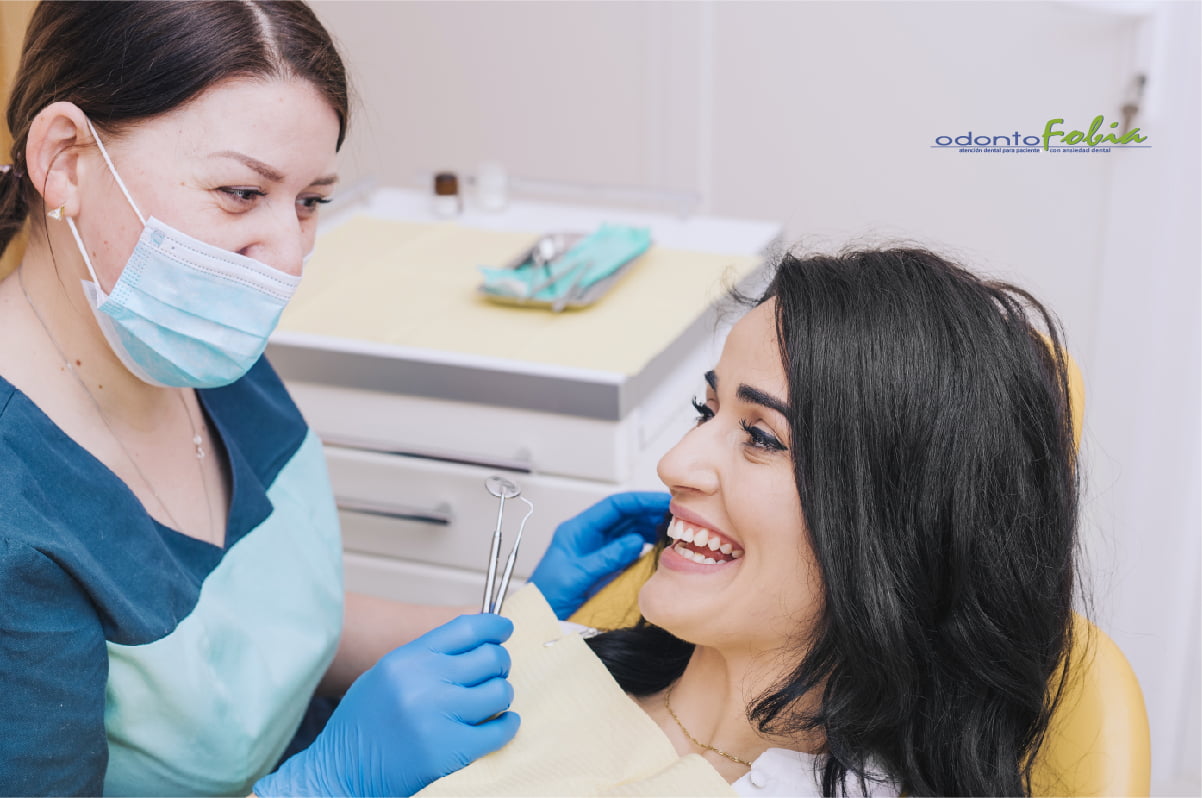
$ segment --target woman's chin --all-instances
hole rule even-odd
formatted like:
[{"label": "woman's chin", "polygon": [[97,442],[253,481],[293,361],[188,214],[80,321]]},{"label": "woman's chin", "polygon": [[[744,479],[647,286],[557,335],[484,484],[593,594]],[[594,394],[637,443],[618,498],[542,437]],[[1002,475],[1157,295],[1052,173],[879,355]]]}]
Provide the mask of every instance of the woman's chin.
[{"label": "woman's chin", "polygon": [[[683,566],[675,569],[668,564],[673,553],[667,550],[661,557],[660,566],[640,589],[638,600],[640,612],[647,621],[667,631],[683,641],[704,645],[711,635],[706,631],[714,632],[715,613],[720,614],[721,600],[717,594],[721,588],[714,577],[731,577],[739,567],[738,562],[720,566],[705,566],[690,562],[673,564]],[[719,567],[726,573],[715,573]]]}]

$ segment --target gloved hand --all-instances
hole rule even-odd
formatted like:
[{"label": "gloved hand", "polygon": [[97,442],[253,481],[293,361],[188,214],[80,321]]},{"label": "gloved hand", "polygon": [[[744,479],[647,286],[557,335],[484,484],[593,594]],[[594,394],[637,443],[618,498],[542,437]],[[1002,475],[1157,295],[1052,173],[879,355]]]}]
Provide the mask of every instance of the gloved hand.
[{"label": "gloved hand", "polygon": [[496,614],[464,615],[387,654],[354,682],[312,746],[288,759],[278,770],[255,783],[255,794],[264,798],[275,796],[410,796],[435,780],[504,745],[516,734],[520,718],[507,710],[514,694],[506,678],[510,664],[508,652],[499,644],[512,634],[512,622]]},{"label": "gloved hand", "polygon": [[592,595],[638,557],[644,544],[655,542],[659,525],[667,512],[670,497],[666,492],[626,492],[612,495],[558,526],[549,546],[531,577],[560,620],[566,620]]}]

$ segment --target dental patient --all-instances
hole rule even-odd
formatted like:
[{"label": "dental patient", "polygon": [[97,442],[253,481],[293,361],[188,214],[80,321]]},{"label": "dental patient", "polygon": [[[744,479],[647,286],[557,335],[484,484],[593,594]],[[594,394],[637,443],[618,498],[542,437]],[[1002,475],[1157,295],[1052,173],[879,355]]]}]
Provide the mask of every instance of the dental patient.
[{"label": "dental patient", "polygon": [[[891,249],[782,260],[767,291],[734,327],[696,405],[697,424],[659,463],[659,475],[671,493],[671,518],[657,551],[654,571],[638,593],[639,622],[587,641],[619,685],[656,724],[679,756],[698,755],[740,795],[1030,795],[1032,771],[1065,679],[1075,578],[1077,483],[1067,371],[1056,321],[1038,302],[1017,288],[983,279],[925,250]],[[556,740],[523,738],[525,726],[511,745],[543,746],[554,757]]]}]

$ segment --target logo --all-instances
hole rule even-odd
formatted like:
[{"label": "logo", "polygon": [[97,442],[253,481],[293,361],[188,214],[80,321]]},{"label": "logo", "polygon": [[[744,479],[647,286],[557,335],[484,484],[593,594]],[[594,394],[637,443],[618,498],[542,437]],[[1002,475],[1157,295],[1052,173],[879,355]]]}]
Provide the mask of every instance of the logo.
[{"label": "logo", "polygon": [[1120,122],[1111,122],[1104,130],[1105,116],[1099,115],[1092,120],[1087,130],[1064,130],[1065,118],[1054,118],[1047,121],[1041,135],[1023,134],[1017,130],[1001,135],[974,135],[972,131],[957,136],[937,135],[931,148],[938,149],[952,149],[960,152],[1017,153],[1109,152],[1113,149],[1147,149],[1152,145],[1144,144],[1148,139],[1137,126],[1121,134],[1117,132]]},{"label": "logo", "polygon": [[[1054,136],[1058,136],[1062,138],[1065,145],[1075,146],[1083,141],[1090,147],[1095,147],[1108,141],[1118,145],[1125,145],[1133,141],[1138,144],[1146,141],[1148,137],[1139,135],[1140,128],[1136,127],[1116,138],[1113,133],[1109,133],[1104,136],[1099,135],[1095,138],[1104,121],[1104,115],[1098,115],[1093,120],[1087,133],[1077,130],[1072,131],[1067,134],[1054,128],[1065,120],[1060,118],[1051,119],[1046,123],[1042,138],[1044,151],[1048,151],[1050,139]],[[1118,127],[1119,122],[1113,122],[1108,126],[1113,129]]]}]

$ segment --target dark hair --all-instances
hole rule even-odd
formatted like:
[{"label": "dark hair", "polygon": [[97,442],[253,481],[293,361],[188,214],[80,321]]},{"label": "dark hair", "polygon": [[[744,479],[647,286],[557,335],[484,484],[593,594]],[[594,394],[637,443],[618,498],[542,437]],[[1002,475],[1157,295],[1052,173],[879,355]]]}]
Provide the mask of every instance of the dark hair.
[{"label": "dark hair", "polygon": [[168,112],[190,101],[215,84],[229,78],[300,78],[312,83],[340,117],[338,148],[342,145],[350,116],[345,68],[330,37],[310,8],[302,3],[271,0],[189,0],[162,0],[130,2],[43,2],[33,11],[7,110],[7,122],[13,137],[11,170],[0,175],[0,254],[22,225],[37,194],[28,177],[24,154],[30,127],[37,114],[54,101],[68,101],[80,107],[100,130],[116,137],[124,126]]},{"label": "dark hair", "polygon": [[[747,715],[764,733],[791,735],[818,728],[827,739],[822,791],[829,796],[880,769],[910,795],[1029,795],[1032,766],[1067,677],[1075,572],[1078,479],[1062,338],[1056,320],[1029,294],[1008,284],[986,281],[926,250],[897,248],[782,260],[761,302],[776,298],[777,331],[787,376],[794,475],[812,547],[823,577],[823,610],[791,674],[753,703]],[[640,624],[590,641],[623,687],[636,694],[653,694],[681,676],[693,647],[640,620]],[[819,699],[811,712],[800,699],[808,694]]]}]

